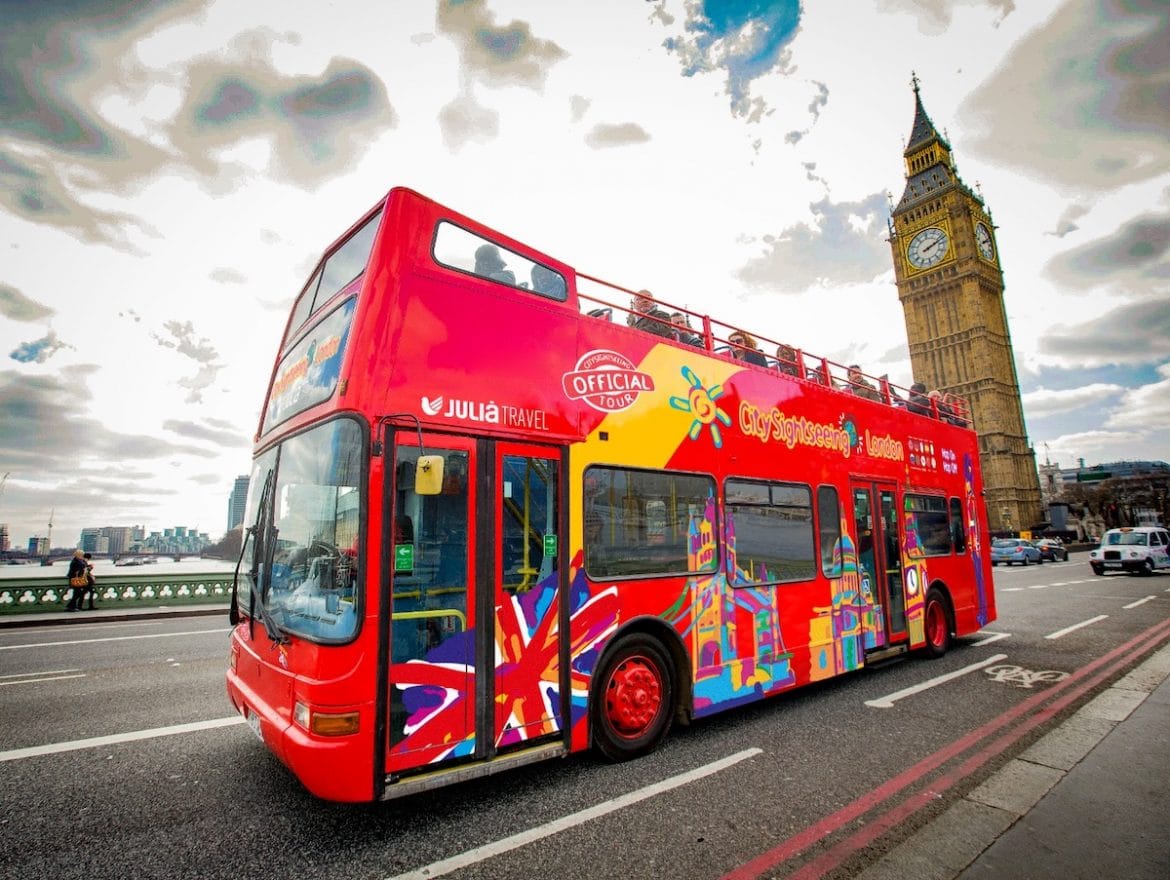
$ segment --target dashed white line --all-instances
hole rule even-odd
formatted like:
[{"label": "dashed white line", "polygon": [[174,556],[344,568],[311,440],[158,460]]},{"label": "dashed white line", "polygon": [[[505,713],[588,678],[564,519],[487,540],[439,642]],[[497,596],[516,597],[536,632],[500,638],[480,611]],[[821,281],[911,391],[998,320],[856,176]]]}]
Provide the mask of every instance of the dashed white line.
[{"label": "dashed white line", "polygon": [[988,637],[972,644],[971,647],[980,647],[1010,637],[1011,633],[995,633],[988,631],[984,631]]},{"label": "dashed white line", "polygon": [[689,783],[711,775],[761,753],[761,748],[750,748],[714,762],[547,823],[406,873],[394,876],[391,880],[427,880],[448,874],[624,808]]},{"label": "dashed white line", "polygon": [[956,678],[960,677],[1005,659],[1009,655],[997,654],[983,661],[937,677],[878,699],[865,701],[865,705],[872,708],[892,708],[895,702]]},{"label": "dashed white line", "polygon": [[1041,584],[1039,585],[1033,585],[1028,587],[1028,589],[1037,590],[1041,589],[1045,589],[1051,585],[1045,584]]},{"label": "dashed white line", "polygon": [[1131,609],[1152,601],[1156,600],[1156,596],[1151,595],[1123,606],[1124,609]]},{"label": "dashed white line", "polygon": [[1054,640],[1060,638],[1070,633],[1098,622],[1107,619],[1109,615],[1099,615],[1089,619],[1044,636],[1047,640]]},{"label": "dashed white line", "polygon": [[51,642],[21,644],[0,646],[0,651],[63,646],[94,643],[146,639],[166,638],[173,636],[183,636],[218,633],[224,633],[228,630],[220,628],[197,631],[189,631],[108,637]]},{"label": "dashed white line", "polygon": [[0,762],[4,762],[91,748],[198,731],[245,723],[245,719],[240,714],[229,717],[118,734],[17,749],[0,752]]},{"label": "dashed white line", "polygon": [[0,686],[4,686],[45,682],[79,678],[86,677],[85,673],[31,678],[15,679],[0,682]]}]

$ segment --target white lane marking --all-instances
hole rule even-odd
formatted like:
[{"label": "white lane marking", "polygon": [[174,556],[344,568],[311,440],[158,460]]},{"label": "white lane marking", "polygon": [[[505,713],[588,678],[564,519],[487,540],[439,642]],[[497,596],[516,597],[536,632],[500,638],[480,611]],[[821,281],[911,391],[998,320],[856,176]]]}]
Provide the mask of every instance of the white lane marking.
[{"label": "white lane marking", "polygon": [[1020,587],[1013,588],[1006,588],[996,592],[1014,592],[1023,591],[1024,588]]},{"label": "white lane marking", "polygon": [[22,678],[41,675],[42,676],[59,675],[71,673],[80,672],[80,669],[62,669],[60,670],[51,670],[40,672],[29,672],[25,673],[0,675],[0,679],[18,678]]},{"label": "white lane marking", "polygon": [[595,819],[721,771],[762,752],[761,748],[749,748],[714,762],[678,775],[525,831],[394,877],[389,880],[426,880],[445,875]]},{"label": "white lane marking", "polygon": [[1069,582],[1055,582],[1050,585],[1056,587],[1069,585]]},{"label": "white lane marking", "polygon": [[971,647],[980,647],[1010,637],[1011,633],[996,633],[988,631],[984,631],[988,637],[972,644]]},{"label": "white lane marking", "polygon": [[1148,602],[1156,600],[1156,596],[1152,595],[1123,606],[1124,609],[1128,610],[1139,606]]},{"label": "white lane marking", "polygon": [[0,762],[12,761],[27,758],[110,745],[114,745],[141,740],[187,733],[245,723],[245,719],[239,715],[229,717],[202,721],[91,738],[17,749],[0,752]]},{"label": "white lane marking", "polygon": [[86,677],[86,673],[77,673],[77,674],[21,679],[0,682],[0,686],[36,683]]},{"label": "white lane marking", "polygon": [[900,700],[985,667],[1005,659],[1009,655],[997,654],[983,661],[937,677],[878,699],[865,701],[865,705],[872,708],[892,708],[894,703]]},{"label": "white lane marking", "polygon": [[0,646],[0,650],[12,650],[64,646],[105,642],[145,639],[164,638],[174,636],[182,636],[217,633],[227,633],[230,629],[218,628],[206,630],[134,635],[128,636],[106,637],[53,642],[35,643]]},{"label": "white lane marking", "polygon": [[1082,622],[1065,628],[1044,636],[1049,640],[1055,640],[1067,634],[1101,621],[1107,619],[1109,615],[1099,615]]},{"label": "white lane marking", "polygon": [[1034,585],[1027,588],[1035,590],[1046,588],[1051,585],[1044,584],[1039,585]]}]

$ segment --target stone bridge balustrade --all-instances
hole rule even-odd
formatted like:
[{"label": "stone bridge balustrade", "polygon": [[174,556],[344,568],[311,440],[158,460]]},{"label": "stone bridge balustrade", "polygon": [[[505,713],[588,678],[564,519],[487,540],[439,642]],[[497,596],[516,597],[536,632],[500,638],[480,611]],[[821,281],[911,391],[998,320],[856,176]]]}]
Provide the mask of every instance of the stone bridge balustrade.
[{"label": "stone bridge balustrade", "polygon": [[[234,574],[230,572],[223,573],[154,575],[146,574],[103,576],[96,581],[95,604],[99,607],[146,607],[229,602]],[[64,610],[70,590],[62,577],[43,577],[0,579],[0,615]]]}]

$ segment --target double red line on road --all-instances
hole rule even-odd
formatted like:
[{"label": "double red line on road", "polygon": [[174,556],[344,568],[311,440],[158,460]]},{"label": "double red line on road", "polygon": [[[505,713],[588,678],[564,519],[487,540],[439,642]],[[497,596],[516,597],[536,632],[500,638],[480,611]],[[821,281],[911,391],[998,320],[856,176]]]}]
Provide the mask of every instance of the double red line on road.
[{"label": "double red line on road", "polygon": [[[750,880],[775,869],[813,845],[884,802],[900,794],[948,762],[993,736],[997,737],[953,770],[937,778],[924,790],[911,794],[872,819],[860,830],[788,875],[793,880],[810,880],[829,872],[893,827],[981,768],[1039,725],[1047,721],[1095,687],[1156,648],[1170,636],[1169,618],[1083,667],[1063,681],[1008,710],[977,729],[937,751],[870,792],[724,876],[723,880]],[[1030,713],[1034,713],[1007,733],[999,734]]]}]

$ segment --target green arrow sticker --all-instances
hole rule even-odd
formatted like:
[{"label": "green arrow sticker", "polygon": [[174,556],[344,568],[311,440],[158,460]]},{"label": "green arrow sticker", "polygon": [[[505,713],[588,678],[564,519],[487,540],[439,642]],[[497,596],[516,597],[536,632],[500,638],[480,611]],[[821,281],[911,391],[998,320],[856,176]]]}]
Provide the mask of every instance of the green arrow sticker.
[{"label": "green arrow sticker", "polygon": [[414,567],[413,559],[414,555],[414,548],[413,544],[399,544],[395,546],[395,552],[394,567],[395,571],[412,571]]},{"label": "green arrow sticker", "polygon": [[547,534],[543,536],[543,548],[545,557],[555,557],[557,553],[557,535],[553,534]]}]

